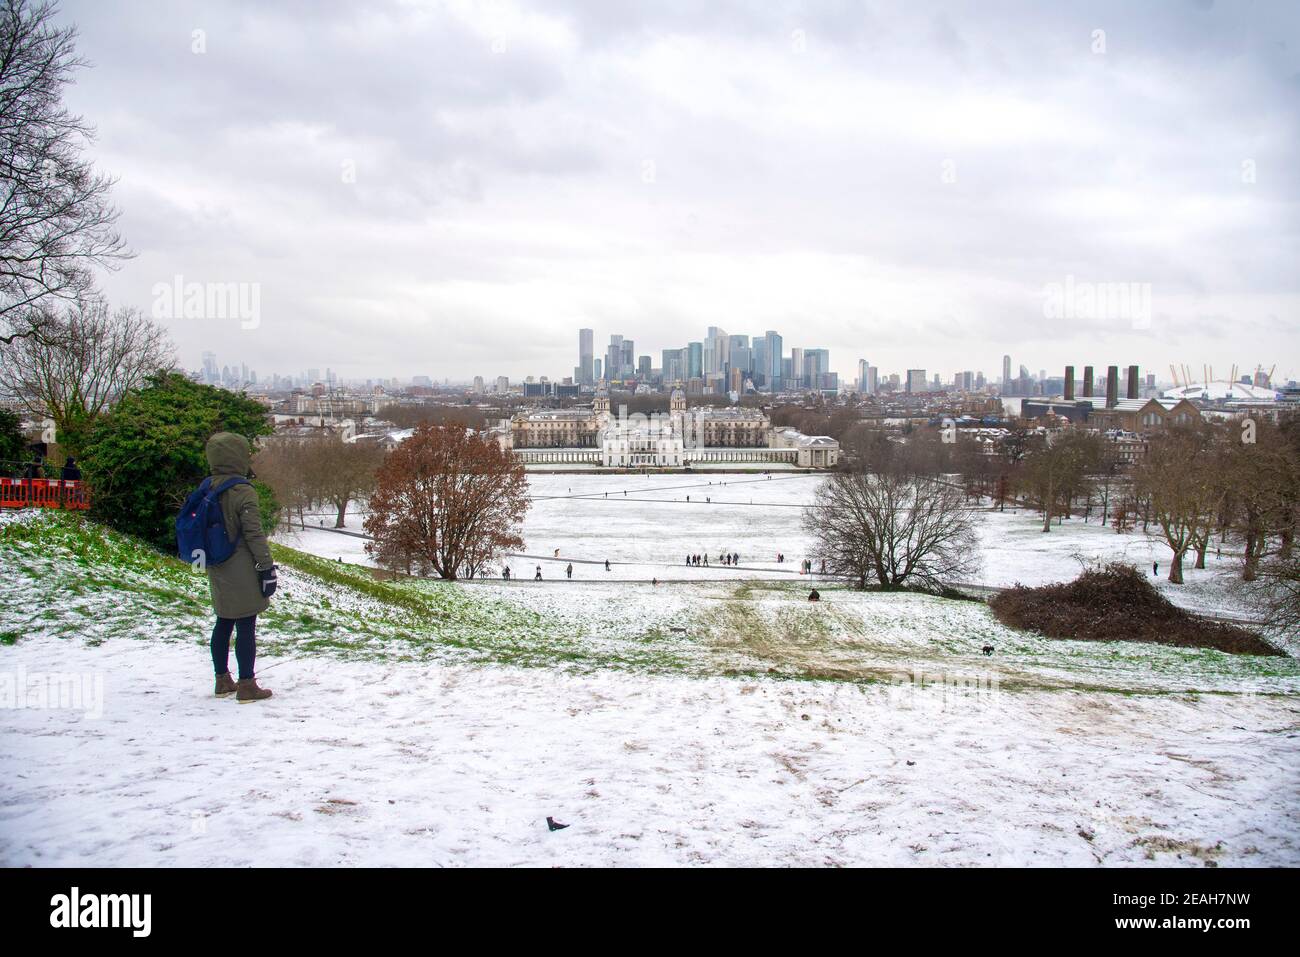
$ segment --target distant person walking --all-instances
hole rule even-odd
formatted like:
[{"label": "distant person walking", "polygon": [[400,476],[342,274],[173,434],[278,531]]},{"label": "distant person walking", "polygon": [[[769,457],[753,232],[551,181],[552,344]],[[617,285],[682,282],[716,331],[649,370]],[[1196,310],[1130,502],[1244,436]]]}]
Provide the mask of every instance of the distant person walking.
[{"label": "distant person walking", "polygon": [[607,572],[610,571],[610,563],[608,559],[606,559],[604,563],[604,567]]},{"label": "distant person walking", "polygon": [[542,580],[542,573],[541,566],[537,564],[535,574],[535,580]]},{"label": "distant person walking", "polygon": [[566,567],[566,575],[568,579],[572,579],[573,567],[570,562]]},{"label": "distant person walking", "polygon": [[[234,553],[224,563],[206,565],[212,601],[217,618],[211,637],[210,649],[216,676],[215,694],[223,697],[234,692],[238,701],[246,703],[270,698],[272,691],[258,687],[255,678],[256,636],[256,616],[266,610],[278,584],[277,572],[261,522],[258,495],[247,479],[251,474],[251,446],[242,435],[222,431],[212,436],[205,446],[210,472],[209,485],[215,487],[233,478],[245,479],[224,491],[218,498],[227,539],[236,543]],[[238,682],[232,680],[228,666],[229,645],[233,631],[235,635],[235,650],[239,675]]]},{"label": "distant person walking", "polygon": [[502,573],[502,579],[509,581],[511,576],[511,571],[509,566],[504,566]]},{"label": "distant person walking", "polygon": [[1158,562],[1153,562],[1153,577],[1158,575],[1159,571],[1159,567]]}]

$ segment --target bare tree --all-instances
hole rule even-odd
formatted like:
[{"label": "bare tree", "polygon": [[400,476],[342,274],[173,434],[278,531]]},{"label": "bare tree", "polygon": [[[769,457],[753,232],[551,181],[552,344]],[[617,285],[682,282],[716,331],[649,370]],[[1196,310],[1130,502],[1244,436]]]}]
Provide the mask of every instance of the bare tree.
[{"label": "bare tree", "polygon": [[456,580],[467,567],[476,570],[504,550],[524,546],[518,528],[528,508],[527,481],[522,463],[496,442],[461,428],[424,425],[389,454],[380,470],[364,528],[375,540],[366,548],[389,568],[429,567],[444,579]]},{"label": "bare tree", "polygon": [[263,444],[254,457],[253,466],[258,478],[271,488],[288,518],[286,525],[291,528],[293,516],[297,515],[300,527],[305,528],[305,513],[316,505],[319,499],[311,478],[309,463],[311,457],[310,444],[315,440],[275,437]]},{"label": "bare tree", "polygon": [[1020,480],[1021,487],[1039,507],[1043,514],[1043,532],[1051,532],[1051,519],[1059,514],[1068,514],[1073,496],[1085,486],[1087,473],[1100,458],[1099,441],[1095,436],[1071,430],[1055,435],[1049,433],[1032,445],[1032,449],[1025,461]]},{"label": "bare tree", "polygon": [[75,54],[75,27],[54,25],[57,9],[53,3],[6,0],[0,7],[0,344],[7,346],[24,338],[48,338],[52,332],[50,306],[83,299],[93,290],[92,268],[111,265],[130,254],[115,227],[118,212],[107,200],[113,180],[95,172],[82,150],[93,138],[93,129],[63,106],[62,95],[74,72],[86,64]]},{"label": "bare tree", "polygon": [[1258,601],[1270,625],[1280,631],[1294,633],[1300,630],[1300,554],[1293,550],[1288,553],[1277,552],[1261,563],[1256,580],[1247,585],[1248,592]]},{"label": "bare tree", "polygon": [[1136,491],[1144,497],[1151,516],[1160,528],[1166,543],[1173,553],[1168,580],[1175,584],[1183,584],[1183,557],[1212,531],[1222,490],[1222,484],[1217,473],[1217,463],[1204,433],[1189,429],[1177,429],[1152,439],[1145,457],[1135,473]]},{"label": "bare tree", "polygon": [[978,565],[974,513],[966,503],[963,489],[933,477],[889,471],[877,475],[860,472],[842,473],[827,479],[818,489],[813,505],[804,510],[804,527],[813,540],[813,559],[824,563],[829,573],[850,579],[863,589],[871,582],[886,590],[913,587],[938,592],[950,583],[974,572]]},{"label": "bare tree", "polygon": [[134,309],[123,308],[113,312],[100,300],[94,299],[69,306],[64,313],[49,320],[60,332],[54,337],[34,336],[18,339],[0,353],[0,394],[20,404],[31,416],[52,418],[61,442],[74,441],[81,431],[125,393],[159,370],[172,367],[174,360],[169,336],[160,326]]},{"label": "bare tree", "polygon": [[324,500],[329,502],[336,510],[335,528],[344,528],[346,512],[349,502],[368,495],[375,486],[377,471],[383,461],[384,451],[375,444],[364,442],[346,442],[338,437],[313,443],[310,454],[310,466],[316,476],[315,485]]}]

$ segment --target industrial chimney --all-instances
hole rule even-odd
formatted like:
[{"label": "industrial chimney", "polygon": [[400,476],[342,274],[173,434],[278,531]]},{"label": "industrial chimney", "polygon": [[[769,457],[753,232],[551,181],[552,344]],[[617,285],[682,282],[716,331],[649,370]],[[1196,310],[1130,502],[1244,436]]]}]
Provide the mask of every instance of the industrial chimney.
[{"label": "industrial chimney", "polygon": [[1131,364],[1128,369],[1127,399],[1139,399],[1139,367]]},{"label": "industrial chimney", "polygon": [[1064,390],[1064,399],[1071,402],[1074,398],[1075,385],[1074,370],[1074,366],[1070,365],[1065,367]]},{"label": "industrial chimney", "polygon": [[1094,371],[1092,366],[1084,366],[1083,388],[1082,395],[1083,398],[1090,398],[1094,396]]},{"label": "industrial chimney", "polygon": [[1118,402],[1118,367],[1112,365],[1107,368],[1106,391],[1106,408],[1114,408]]}]

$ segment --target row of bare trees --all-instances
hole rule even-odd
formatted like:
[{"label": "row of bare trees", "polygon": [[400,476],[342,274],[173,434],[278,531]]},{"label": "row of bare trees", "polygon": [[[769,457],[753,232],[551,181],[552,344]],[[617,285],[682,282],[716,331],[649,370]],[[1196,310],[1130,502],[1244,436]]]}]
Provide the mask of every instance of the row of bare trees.
[{"label": "row of bare trees", "polygon": [[1291,421],[1279,426],[1267,421],[1250,421],[1176,429],[1151,440],[1147,453],[1133,475],[1136,494],[1148,509],[1173,554],[1169,581],[1182,582],[1184,561],[1189,553],[1195,553],[1195,567],[1202,569],[1213,538],[1240,543],[1243,551],[1242,580],[1249,583],[1259,579],[1267,562],[1269,575],[1275,575],[1292,558],[1297,525],[1300,521],[1300,422]]},{"label": "row of bare trees", "polygon": [[290,518],[297,516],[299,526],[306,528],[306,514],[323,507],[333,508],[335,514],[334,528],[345,528],[348,504],[369,497],[375,485],[377,472],[384,459],[382,448],[367,442],[346,442],[336,435],[322,438],[283,438],[272,441],[257,453],[254,463],[256,475],[273,489],[281,507]]},{"label": "row of bare trees", "polygon": [[505,551],[523,547],[519,526],[528,505],[527,484],[522,464],[496,442],[458,425],[423,424],[386,456],[379,445],[344,441],[337,437],[279,438],[258,452],[253,464],[259,478],[271,486],[284,512],[305,529],[307,515],[324,506],[335,510],[334,528],[344,528],[348,503],[369,500],[363,527],[373,540],[366,547],[381,567],[410,574],[434,574],[447,579],[478,576]]}]

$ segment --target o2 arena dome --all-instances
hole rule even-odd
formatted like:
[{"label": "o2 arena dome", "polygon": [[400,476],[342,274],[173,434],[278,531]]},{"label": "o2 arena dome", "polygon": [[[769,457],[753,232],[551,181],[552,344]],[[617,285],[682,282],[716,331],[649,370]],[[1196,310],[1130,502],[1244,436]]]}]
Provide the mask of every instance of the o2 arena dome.
[{"label": "o2 arena dome", "polygon": [[1262,401],[1276,401],[1280,394],[1274,389],[1237,382],[1230,382],[1223,380],[1213,380],[1170,389],[1162,393],[1162,398],[1178,400],[1179,399],[1219,401],[1231,400]]}]

